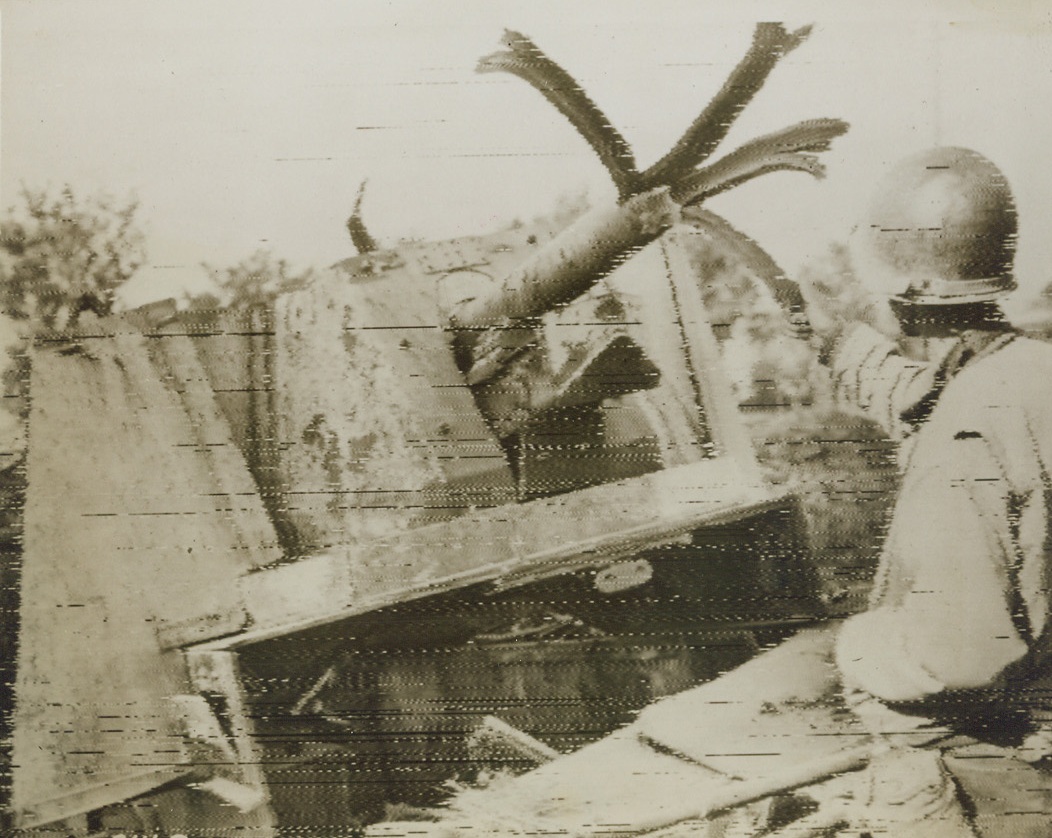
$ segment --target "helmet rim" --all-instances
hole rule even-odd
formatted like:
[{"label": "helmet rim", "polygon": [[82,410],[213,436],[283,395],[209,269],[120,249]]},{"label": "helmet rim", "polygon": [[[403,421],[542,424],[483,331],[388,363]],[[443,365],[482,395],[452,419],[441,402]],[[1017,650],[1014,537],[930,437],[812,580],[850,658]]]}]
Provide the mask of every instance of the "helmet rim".
[{"label": "helmet rim", "polygon": [[891,295],[893,299],[914,305],[923,306],[967,304],[995,301],[1016,290],[1018,286],[1014,274],[1009,273],[998,276],[968,279],[945,279],[936,277],[928,280],[912,280],[904,293]]}]

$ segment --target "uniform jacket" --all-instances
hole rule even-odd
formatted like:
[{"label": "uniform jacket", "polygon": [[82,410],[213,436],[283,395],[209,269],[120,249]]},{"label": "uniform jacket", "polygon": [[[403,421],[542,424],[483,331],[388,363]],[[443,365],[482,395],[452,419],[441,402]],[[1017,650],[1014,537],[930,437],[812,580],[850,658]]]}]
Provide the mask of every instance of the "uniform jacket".
[{"label": "uniform jacket", "polygon": [[845,684],[888,702],[940,702],[963,694],[993,699],[1047,704],[1040,682],[1049,670],[1052,561],[1049,518],[1052,504],[1052,345],[1010,333],[969,333],[933,362],[919,365],[898,354],[891,343],[865,326],[848,336],[833,362],[837,394],[860,406],[900,437],[916,426],[904,451],[903,479],[867,611],[846,620],[839,634],[836,657]]}]

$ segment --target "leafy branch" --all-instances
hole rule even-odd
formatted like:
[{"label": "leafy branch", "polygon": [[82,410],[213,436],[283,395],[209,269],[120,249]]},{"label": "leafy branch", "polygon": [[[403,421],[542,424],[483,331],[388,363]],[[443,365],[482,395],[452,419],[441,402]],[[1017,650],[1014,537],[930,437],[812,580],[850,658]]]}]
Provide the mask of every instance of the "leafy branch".
[{"label": "leafy branch", "polygon": [[207,292],[189,300],[190,307],[199,309],[224,307],[233,309],[246,308],[270,302],[276,296],[303,288],[312,280],[314,273],[312,268],[298,274],[292,272],[289,264],[284,258],[276,258],[267,250],[259,249],[235,265],[220,269],[203,262],[202,267],[210,274],[217,293]]},{"label": "leafy branch", "polygon": [[44,191],[22,190],[23,207],[12,208],[0,224],[0,306],[9,317],[49,329],[63,329],[73,326],[84,311],[91,311],[100,316],[108,315],[115,307],[117,290],[133,276],[145,259],[144,237],[134,221],[138,206],[134,200],[122,206],[103,194],[82,199],[67,184],[55,198]]}]

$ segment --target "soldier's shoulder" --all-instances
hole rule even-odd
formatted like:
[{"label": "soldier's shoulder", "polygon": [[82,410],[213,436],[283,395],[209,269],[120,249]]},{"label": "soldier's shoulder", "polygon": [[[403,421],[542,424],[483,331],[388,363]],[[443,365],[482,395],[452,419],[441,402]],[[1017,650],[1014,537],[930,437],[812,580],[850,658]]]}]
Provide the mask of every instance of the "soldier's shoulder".
[{"label": "soldier's shoulder", "polygon": [[1037,391],[1029,385],[1035,381],[1047,381],[1052,375],[1052,341],[1021,334],[1014,334],[1006,337],[996,345],[988,348],[983,355],[968,365],[954,377],[954,391],[963,396],[973,398],[987,392],[989,398],[994,398],[998,391],[1007,397],[1007,391]]},{"label": "soldier's shoulder", "polygon": [[[995,364],[1005,366],[1016,364],[1025,359],[1030,362],[1047,364],[1052,362],[1052,339],[1023,333],[1015,333],[1005,338],[1002,345],[993,347],[986,359],[991,365]],[[1029,373],[1025,368],[1017,371],[1023,376]]]}]

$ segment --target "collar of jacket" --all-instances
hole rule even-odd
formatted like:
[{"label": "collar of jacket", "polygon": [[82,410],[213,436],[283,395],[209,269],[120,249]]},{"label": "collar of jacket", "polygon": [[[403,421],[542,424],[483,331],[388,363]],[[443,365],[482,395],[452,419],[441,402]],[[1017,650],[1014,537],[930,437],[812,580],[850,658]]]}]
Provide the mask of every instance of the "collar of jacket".
[{"label": "collar of jacket", "polygon": [[967,330],[961,334],[938,366],[931,389],[909,407],[902,411],[900,415],[901,419],[916,430],[929,418],[946,384],[957,374],[968,365],[999,350],[1016,337],[1017,333],[1009,328]]}]

